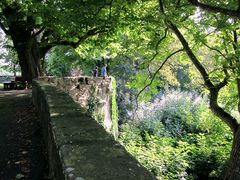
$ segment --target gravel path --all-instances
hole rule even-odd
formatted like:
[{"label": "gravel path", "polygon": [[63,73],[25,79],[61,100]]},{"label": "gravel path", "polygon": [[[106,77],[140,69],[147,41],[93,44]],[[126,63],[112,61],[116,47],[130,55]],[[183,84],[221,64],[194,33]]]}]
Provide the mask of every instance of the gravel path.
[{"label": "gravel path", "polygon": [[34,108],[31,101],[31,90],[24,90],[2,91],[0,89],[0,180],[13,180],[17,179],[36,180],[41,180],[46,179],[47,165],[44,151],[42,138],[39,124],[39,120],[37,116]]}]

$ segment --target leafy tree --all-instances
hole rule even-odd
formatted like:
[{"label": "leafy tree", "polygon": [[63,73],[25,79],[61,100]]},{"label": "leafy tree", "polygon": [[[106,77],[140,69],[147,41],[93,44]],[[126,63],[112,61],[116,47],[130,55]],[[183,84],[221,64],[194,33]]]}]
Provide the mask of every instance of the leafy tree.
[{"label": "leafy tree", "polygon": [[[194,65],[195,69],[201,77],[201,82],[209,94],[209,104],[211,111],[231,128],[233,135],[233,145],[230,160],[229,168],[225,178],[231,179],[236,178],[240,178],[240,173],[238,170],[238,163],[240,158],[239,139],[240,127],[238,122],[239,118],[240,106],[239,53],[239,44],[238,40],[239,32],[239,20],[222,14],[217,14],[206,11],[202,11],[196,8],[196,1],[200,5],[198,1],[176,0],[161,0],[153,1],[140,1],[140,3],[134,6],[124,18],[133,20],[129,26],[137,35],[141,34],[136,42],[135,50],[142,50],[144,46],[149,47],[153,45],[152,52],[149,48],[148,51],[141,51],[146,54],[142,64],[140,60],[141,67],[147,69],[147,74],[138,75],[139,80],[132,84],[144,86],[140,93],[147,89],[154,84],[153,79],[159,76],[158,74],[172,57],[178,53],[178,59],[185,63],[188,59]],[[231,8],[238,7],[238,1],[222,1],[217,3],[218,11],[213,12],[221,12],[220,9],[228,6]],[[230,94],[225,92],[231,90],[232,94],[230,103],[224,103]],[[214,7],[215,1],[201,1],[201,3],[207,3]],[[195,2],[194,6],[190,3]],[[139,41],[141,45],[137,46]],[[235,114],[238,110],[237,117]],[[180,53],[183,49],[184,53]],[[175,43],[175,46],[171,46]]]},{"label": "leafy tree", "polygon": [[[167,63],[178,54],[177,58],[186,65],[189,59],[201,76],[201,83],[209,91],[210,108],[214,114],[229,126],[232,130],[234,138],[229,170],[226,176],[229,178],[238,177],[238,175],[234,173],[238,166],[237,164],[239,156],[239,144],[238,139],[240,130],[237,118],[234,114],[235,109],[240,111],[239,104],[240,100],[239,69],[239,53],[238,36],[239,32],[238,28],[239,24],[239,20],[220,14],[214,14],[198,10],[198,9],[186,0],[172,0],[168,1],[164,0],[153,1],[141,1],[125,11],[123,18],[125,18],[124,25],[128,25],[119,37],[123,42],[119,48],[121,51],[124,44],[133,50],[131,56],[135,57],[138,64],[138,68],[142,73],[137,76],[138,80],[133,83],[137,90],[141,86],[145,86],[144,90],[148,90],[147,87],[151,86],[150,90],[158,83],[154,83],[153,79],[159,77],[159,73]],[[227,90],[236,90],[231,97],[231,103],[225,104],[219,104],[230,95],[225,93]],[[232,3],[236,5],[237,1],[223,1],[218,3],[220,8]],[[214,4],[214,1],[207,1],[211,4]],[[127,24],[130,19],[131,23]]]},{"label": "leafy tree", "polygon": [[[117,0],[101,1],[95,0],[79,1],[73,0],[67,1],[45,0],[30,0],[24,1],[4,0],[0,2],[0,27],[13,41],[14,46],[18,55],[23,77],[30,80],[35,77],[39,76],[42,72],[41,61],[48,50],[57,45],[68,45],[75,47],[91,37],[92,43],[96,43],[94,36],[99,39],[101,33],[105,33],[111,31],[120,17],[125,19],[118,28],[125,27],[124,31],[126,34],[133,30],[131,42],[123,41],[132,49],[136,49],[132,53],[140,63],[138,68],[146,72],[141,75],[139,79],[146,88],[154,84],[153,78],[159,77],[159,73],[167,63],[171,59],[178,54],[179,60],[186,62],[188,56],[188,58],[202,77],[202,81],[209,93],[210,108],[214,113],[217,116],[231,128],[234,138],[229,169],[226,177],[230,179],[236,178],[240,178],[240,172],[238,172],[238,163],[240,158],[239,139],[240,127],[236,117],[232,111],[237,109],[240,113],[239,44],[238,40],[239,32],[239,2],[235,0],[226,0],[216,2],[212,0],[204,0],[200,2],[197,0],[162,0],[140,1],[132,6],[123,6],[130,1]],[[233,91],[230,102],[223,105],[219,103],[226,99],[225,92],[231,89]],[[200,50],[207,52],[204,57],[198,52]],[[208,10],[206,11],[198,10],[196,7]],[[117,36],[124,40],[126,36]],[[238,19],[231,18],[236,16]],[[221,12],[217,15],[215,12]]]},{"label": "leafy tree", "polygon": [[33,78],[37,77],[43,73],[41,63],[47,51],[57,45],[69,45],[73,47],[76,47],[86,39],[96,35],[110,31],[119,18],[119,11],[126,1],[118,0],[119,1],[108,0],[100,1],[96,0],[78,1],[77,0],[65,1],[47,0],[49,1],[39,0],[16,1],[14,0],[4,0],[0,2],[0,27],[12,40],[16,51],[18,55],[19,61],[21,67],[22,75],[25,79],[31,80]]},{"label": "leafy tree", "polygon": [[[218,15],[200,11],[198,13],[195,7],[188,3],[188,1],[177,1],[173,0],[171,1],[159,0],[155,10],[159,12],[158,16],[161,20],[156,23],[160,23],[170,31],[172,32],[179,41],[185,52],[201,76],[205,87],[209,92],[209,101],[210,108],[214,114],[218,117],[230,127],[234,136],[229,168],[225,178],[229,179],[240,178],[240,172],[238,171],[240,155],[239,140],[240,127],[237,119],[229,109],[219,104],[220,96],[224,96],[221,90],[226,87],[227,89],[231,83],[235,83],[238,94],[235,99],[234,104],[231,104],[232,109],[236,109],[238,106],[238,111],[240,112],[239,106],[240,100],[239,59],[238,30],[239,22],[228,17],[218,14]],[[211,56],[208,62],[204,61],[199,54],[198,50],[203,47]],[[222,1],[219,6],[223,6],[229,3],[230,5],[230,1]],[[193,17],[199,14],[201,14],[200,18]]]},{"label": "leafy tree", "polygon": [[47,57],[47,74],[63,77],[61,76],[68,76],[71,74],[71,70],[75,68],[76,68],[76,62],[80,60],[79,54],[76,53],[74,49],[67,46],[57,46],[53,48],[52,49],[50,52]]}]

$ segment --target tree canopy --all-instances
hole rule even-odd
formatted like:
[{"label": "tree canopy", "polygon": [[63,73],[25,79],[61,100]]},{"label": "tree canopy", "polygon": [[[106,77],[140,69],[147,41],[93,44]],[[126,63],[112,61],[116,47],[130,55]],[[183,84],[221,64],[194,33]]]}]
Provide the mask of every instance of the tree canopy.
[{"label": "tree canopy", "polygon": [[31,0],[23,1],[5,0],[0,2],[0,27],[12,40],[15,48],[18,54],[23,77],[30,80],[43,74],[42,73],[41,61],[49,49],[57,45],[68,45],[73,47],[77,47],[82,42],[88,38],[103,33],[107,33],[113,28],[115,23],[118,22],[119,15],[119,11],[126,1],[116,1],[111,0],[99,1],[95,0],[81,1],[74,0],[68,1],[60,1],[52,0],[48,1],[40,0]]},{"label": "tree canopy", "polygon": [[[155,84],[154,79],[159,79],[159,73],[168,62],[175,58],[182,62],[193,64],[196,71],[200,75],[202,85],[209,93],[209,104],[211,111],[231,128],[234,138],[229,170],[226,176],[229,178],[238,177],[237,173],[234,169],[238,168],[237,158],[239,158],[238,139],[240,130],[239,125],[240,100],[239,57],[239,20],[231,11],[237,12],[239,8],[238,1],[222,1],[217,3],[214,1],[202,1],[172,0],[168,1],[164,0],[154,1],[141,1],[128,9],[128,13],[123,17],[126,25],[118,35],[117,38],[121,43],[115,47],[123,53],[134,56],[137,63],[138,70],[142,70],[136,77],[133,83],[133,88],[141,87],[149,92],[149,87]],[[231,90],[231,95],[226,92]],[[237,110],[239,115],[234,114]]]},{"label": "tree canopy", "polygon": [[[229,170],[226,177],[230,179],[240,176],[238,171],[240,155],[239,142],[240,133],[239,118],[233,113],[240,110],[240,76],[239,25],[240,3],[236,0],[225,0],[221,1],[205,0],[201,1],[195,0],[140,0],[136,1],[110,0],[99,1],[95,0],[72,0],[66,1],[58,0],[28,0],[24,1],[4,0],[0,2],[0,27],[12,40],[18,55],[23,77],[28,80],[35,78],[42,74],[44,56],[48,50],[57,45],[65,45],[77,48],[76,50],[84,59],[91,58],[102,53],[116,59],[116,66],[120,64],[119,68],[138,71],[140,73],[130,73],[134,75],[127,84],[139,91],[138,98],[143,90],[151,95],[157,90],[153,88],[160,86],[164,76],[163,70],[170,73],[188,67],[194,68],[193,76],[200,77],[200,84],[209,92],[209,105],[212,112],[231,128],[234,137]],[[177,68],[164,69],[166,65],[170,68],[172,64],[180,66]],[[126,61],[130,65],[126,68],[124,67]],[[105,34],[110,35],[105,39]]]}]

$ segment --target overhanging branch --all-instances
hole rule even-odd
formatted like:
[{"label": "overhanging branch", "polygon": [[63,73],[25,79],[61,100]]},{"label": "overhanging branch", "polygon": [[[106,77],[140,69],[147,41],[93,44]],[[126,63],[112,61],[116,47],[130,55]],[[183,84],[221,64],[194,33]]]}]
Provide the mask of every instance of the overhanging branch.
[{"label": "overhanging branch", "polygon": [[[230,77],[228,72],[226,66],[223,66],[223,71],[225,75],[224,79],[219,83],[215,85],[218,90],[219,90],[225,86],[227,85],[229,77]],[[231,63],[231,60],[230,60],[219,50],[215,48],[211,47],[205,43],[203,41],[202,43],[211,50],[218,52],[223,58],[230,61]]]},{"label": "overhanging branch", "polygon": [[159,53],[158,50],[160,43],[166,38],[168,29],[167,27],[164,32],[164,36],[157,41],[155,48],[155,53],[151,59],[149,60],[148,71],[150,76],[152,76],[152,74],[150,70],[150,64],[156,57]]},{"label": "overhanging branch", "polygon": [[137,104],[135,112],[137,111],[138,107],[138,99],[141,93],[148,87],[152,84],[156,76],[166,63],[171,57],[179,52],[183,51],[185,49],[180,49],[176,51],[167,56],[164,61],[163,61],[159,67],[154,73],[152,77],[150,82],[142,89],[141,89],[137,95],[136,96],[136,102]]},{"label": "overhanging branch", "polygon": [[219,50],[215,48],[210,46],[207,44],[203,42],[202,41],[203,45],[204,45],[210,49],[211,50],[218,52],[224,59],[228,60],[228,58]]},{"label": "overhanging branch", "polygon": [[105,29],[94,28],[90,30],[84,35],[80,37],[78,37],[78,41],[77,42],[63,41],[57,41],[50,43],[52,46],[57,45],[66,45],[70,46],[74,48],[77,48],[82,42],[88,38],[96,35],[99,34],[107,32],[107,28],[108,28],[106,25]]},{"label": "overhanging branch", "polygon": [[188,2],[195,6],[196,6],[204,10],[215,13],[220,13],[228,16],[240,18],[240,16],[239,5],[237,10],[233,10],[220,7],[218,7],[202,3],[197,0],[188,0]]},{"label": "overhanging branch", "polygon": [[203,78],[205,86],[209,89],[211,89],[215,88],[215,87],[211,81],[207,72],[203,66],[199,61],[195,55],[192,51],[188,44],[188,43],[184,37],[175,25],[170,21],[168,21],[167,24],[172,30],[178,38],[181,43],[183,46],[185,51],[193,63],[200,73]]},{"label": "overhanging branch", "polygon": [[[168,21],[168,25],[173,31],[183,46],[189,58],[193,63],[200,73],[203,78],[205,84],[209,91],[210,108],[214,114],[227,124],[231,129],[233,133],[234,134],[235,134],[239,126],[239,125],[236,119],[227,112],[221,107],[218,104],[218,97],[219,91],[222,87],[226,85],[228,78],[228,74],[225,74],[225,77],[223,81],[217,85],[214,85],[211,81],[208,74],[205,69],[192,51],[188,44],[188,43],[184,37],[175,25],[170,21]],[[224,69],[224,73],[228,73]]]}]

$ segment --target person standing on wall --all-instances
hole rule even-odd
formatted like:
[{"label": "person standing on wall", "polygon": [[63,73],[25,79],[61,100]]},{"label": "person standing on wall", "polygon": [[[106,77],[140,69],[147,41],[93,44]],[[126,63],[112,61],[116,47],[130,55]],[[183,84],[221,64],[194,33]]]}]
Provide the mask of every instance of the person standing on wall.
[{"label": "person standing on wall", "polygon": [[107,65],[105,63],[104,65],[101,69],[101,75],[103,78],[104,80],[107,76]]},{"label": "person standing on wall", "polygon": [[94,77],[98,77],[98,66],[96,66],[96,67],[93,71],[93,75]]}]

